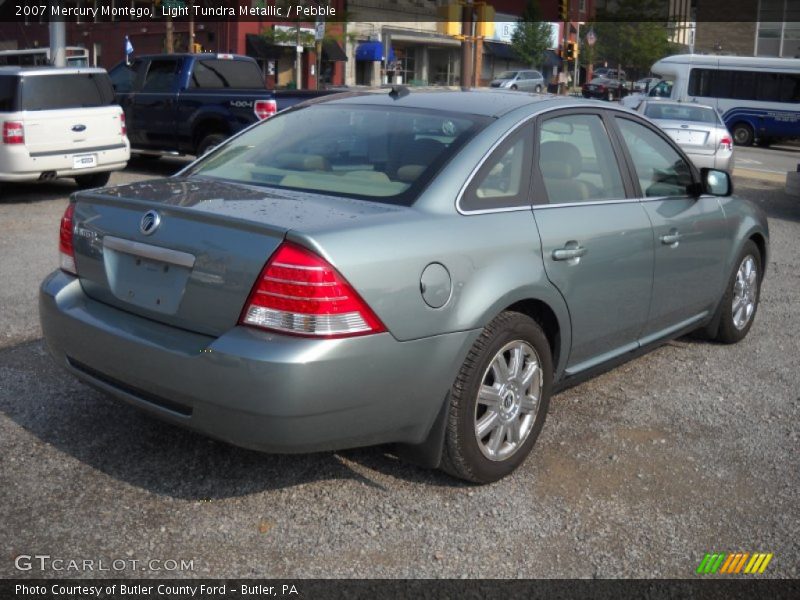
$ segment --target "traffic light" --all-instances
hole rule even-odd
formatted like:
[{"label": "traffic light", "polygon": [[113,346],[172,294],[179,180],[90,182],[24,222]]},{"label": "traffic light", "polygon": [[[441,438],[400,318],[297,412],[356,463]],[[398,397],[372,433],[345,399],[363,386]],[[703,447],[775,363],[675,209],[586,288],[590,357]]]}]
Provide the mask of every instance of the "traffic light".
[{"label": "traffic light", "polygon": [[569,0],[558,0],[558,21],[569,21]]},{"label": "traffic light", "polygon": [[577,58],[577,46],[575,42],[570,41],[566,43],[565,60],[571,61]]}]

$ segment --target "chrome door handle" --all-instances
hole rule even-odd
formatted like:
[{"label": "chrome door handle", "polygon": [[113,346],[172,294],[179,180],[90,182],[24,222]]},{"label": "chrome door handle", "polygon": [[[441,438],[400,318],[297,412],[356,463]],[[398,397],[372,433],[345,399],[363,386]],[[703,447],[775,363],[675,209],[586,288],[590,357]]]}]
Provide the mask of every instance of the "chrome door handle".
[{"label": "chrome door handle", "polygon": [[673,230],[668,234],[662,235],[660,238],[661,242],[665,245],[673,246],[678,244],[682,236],[678,231]]},{"label": "chrome door handle", "polygon": [[552,253],[553,260],[560,261],[577,259],[583,256],[587,253],[587,249],[585,247],[577,246],[569,246],[563,248],[554,250]]}]

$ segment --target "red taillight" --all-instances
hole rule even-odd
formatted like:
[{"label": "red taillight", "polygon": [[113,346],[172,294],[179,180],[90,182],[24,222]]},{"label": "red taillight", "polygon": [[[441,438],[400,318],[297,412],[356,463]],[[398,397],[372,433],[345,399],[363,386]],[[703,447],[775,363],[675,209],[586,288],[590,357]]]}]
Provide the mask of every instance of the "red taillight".
[{"label": "red taillight", "polygon": [[725,136],[720,140],[720,149],[722,149],[728,151],[732,151],[733,146],[731,137]]},{"label": "red taillight", "polygon": [[126,120],[124,112],[123,112],[121,113],[120,114],[120,127],[121,125],[120,135],[124,137],[127,133]]},{"label": "red taillight", "polygon": [[254,111],[259,120],[263,120],[272,116],[277,112],[276,100],[257,100],[254,104]]},{"label": "red taillight", "polygon": [[4,121],[3,124],[3,143],[8,144],[24,144],[24,130],[22,122]]},{"label": "red taillight", "polygon": [[304,247],[288,242],[283,242],[267,262],[251,292],[240,319],[240,324],[304,336],[321,337],[344,337],[377,333],[385,331],[384,325],[350,285],[328,262]]},{"label": "red taillight", "polygon": [[74,225],[73,220],[75,207],[75,203],[70,203],[67,207],[61,219],[59,237],[59,246],[60,268],[63,270],[72,274],[77,274],[76,269],[73,242],[73,237]]}]

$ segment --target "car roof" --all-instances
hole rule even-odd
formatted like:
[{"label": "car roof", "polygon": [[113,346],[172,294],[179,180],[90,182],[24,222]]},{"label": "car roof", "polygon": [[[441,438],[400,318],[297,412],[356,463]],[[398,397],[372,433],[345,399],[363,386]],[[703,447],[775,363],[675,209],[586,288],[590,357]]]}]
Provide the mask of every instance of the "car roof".
[{"label": "car roof", "polygon": [[407,93],[390,94],[387,88],[377,89],[331,95],[310,102],[315,103],[350,105],[393,106],[431,110],[437,110],[493,117],[498,117],[524,106],[548,108],[554,103],[564,102],[575,98],[494,89],[470,90],[434,89],[426,88],[422,90],[403,88]]},{"label": "car roof", "polygon": [[255,59],[249,56],[239,54],[227,53],[214,53],[206,52],[204,53],[160,53],[136,55],[135,58],[139,59],[170,58],[177,58],[194,57],[201,60],[216,59],[222,56],[227,60],[240,60],[255,61]]},{"label": "car roof", "polygon": [[105,69],[94,67],[63,67],[41,66],[30,67],[16,66],[2,66],[0,69],[0,75],[17,75],[32,76],[66,74],[83,73],[106,73]]}]

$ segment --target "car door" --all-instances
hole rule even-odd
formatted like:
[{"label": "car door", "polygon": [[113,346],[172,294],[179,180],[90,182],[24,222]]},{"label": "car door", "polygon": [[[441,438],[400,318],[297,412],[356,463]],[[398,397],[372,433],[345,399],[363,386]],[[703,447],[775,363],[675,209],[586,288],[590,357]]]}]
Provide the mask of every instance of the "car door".
[{"label": "car door", "polygon": [[151,60],[146,64],[140,86],[132,98],[132,116],[130,129],[136,132],[135,139],[132,139],[132,145],[138,148],[161,150],[176,150],[176,117],[177,71],[180,61],[176,58],[159,58]]},{"label": "car door", "polygon": [[549,279],[559,290],[567,303],[572,324],[572,341],[566,374],[571,375],[638,347],[638,339],[647,319],[651,293],[653,262],[653,236],[650,222],[642,205],[634,196],[634,190],[626,169],[620,168],[622,154],[617,141],[609,135],[609,123],[604,111],[597,109],[575,109],[550,113],[539,119],[536,135],[534,213],[541,239],[545,268]]},{"label": "car door", "polygon": [[520,73],[519,90],[531,91],[533,87],[532,71],[522,71]]},{"label": "car door", "polygon": [[687,159],[668,137],[650,124],[628,116],[617,115],[614,120],[637,186],[637,192],[652,224],[654,233],[655,257],[653,292],[647,324],[643,332],[643,344],[701,321],[713,311],[718,300],[727,274],[719,267],[724,263],[729,243],[727,239],[724,213],[716,197],[704,195],[695,198],[687,188],[697,181],[695,173]]},{"label": "car door", "polygon": [[141,84],[141,80],[146,62],[138,58],[130,64],[120,63],[111,70],[109,74],[115,94],[115,100],[123,109],[128,127],[127,134],[132,146],[140,145],[139,137],[143,134],[133,126],[134,116],[134,99],[136,91]]}]

